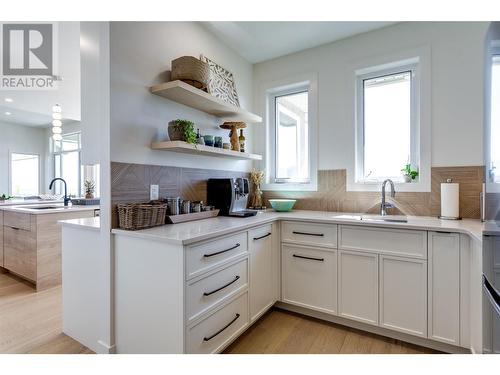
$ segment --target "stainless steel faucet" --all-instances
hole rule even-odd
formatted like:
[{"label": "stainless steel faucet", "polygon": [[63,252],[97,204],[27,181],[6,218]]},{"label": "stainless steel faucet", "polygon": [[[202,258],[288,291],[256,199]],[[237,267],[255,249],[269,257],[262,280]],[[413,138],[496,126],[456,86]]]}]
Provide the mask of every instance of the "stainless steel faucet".
[{"label": "stainless steel faucet", "polygon": [[395,190],[393,181],[390,179],[386,179],[382,184],[382,198],[380,210],[380,215],[384,216],[387,215],[386,209],[388,208],[392,208],[395,206],[394,205],[390,203],[386,203],[386,194],[385,190],[386,184],[388,181],[390,183],[391,191],[390,195],[391,197],[395,197]]}]

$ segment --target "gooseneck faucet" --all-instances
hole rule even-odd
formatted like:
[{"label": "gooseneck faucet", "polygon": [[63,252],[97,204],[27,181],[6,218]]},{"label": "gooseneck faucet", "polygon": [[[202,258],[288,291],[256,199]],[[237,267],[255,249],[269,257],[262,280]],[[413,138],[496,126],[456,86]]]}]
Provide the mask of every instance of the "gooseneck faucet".
[{"label": "gooseneck faucet", "polygon": [[53,189],[52,188],[55,182],[56,181],[58,180],[64,183],[64,206],[68,206],[68,205],[71,200],[71,198],[67,196],[67,184],[65,180],[61,178],[55,178],[50,182],[49,189]]},{"label": "gooseneck faucet", "polygon": [[387,182],[389,182],[391,190],[390,196],[395,198],[395,190],[393,181],[390,179],[386,179],[382,184],[382,198],[380,210],[380,215],[384,216],[387,215],[386,209],[388,208],[392,208],[395,206],[394,205],[390,203],[386,203],[386,194],[385,190]]}]

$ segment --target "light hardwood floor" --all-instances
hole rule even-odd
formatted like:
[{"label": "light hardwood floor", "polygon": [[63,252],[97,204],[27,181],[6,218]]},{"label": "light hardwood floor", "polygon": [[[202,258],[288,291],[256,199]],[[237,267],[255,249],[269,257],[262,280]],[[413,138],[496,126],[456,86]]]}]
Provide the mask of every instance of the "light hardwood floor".
[{"label": "light hardwood floor", "polygon": [[[395,340],[280,310],[274,309],[265,315],[226,350],[225,353],[251,354],[270,353],[319,353],[382,353],[437,353],[431,350]],[[79,354],[93,353],[88,349],[62,333],[62,318],[61,287],[56,287],[35,293],[33,286],[12,275],[0,273],[0,353]]]},{"label": "light hardwood floor", "polygon": [[432,350],[396,340],[308,317],[276,309],[274,309],[266,314],[223,352],[230,354],[262,354],[266,353],[281,354],[426,354],[439,353]]},{"label": "light hardwood floor", "polygon": [[74,340],[62,333],[62,314],[61,287],[56,287],[37,292],[30,284],[8,273],[0,273],[0,353],[24,353],[67,354],[93,353],[91,351]]}]

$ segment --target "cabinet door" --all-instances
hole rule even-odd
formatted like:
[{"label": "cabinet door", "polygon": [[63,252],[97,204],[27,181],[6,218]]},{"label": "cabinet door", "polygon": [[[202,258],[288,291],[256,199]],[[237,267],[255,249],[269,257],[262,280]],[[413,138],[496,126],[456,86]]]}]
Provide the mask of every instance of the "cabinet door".
[{"label": "cabinet door", "polygon": [[296,245],[282,244],[282,301],[288,303],[332,314],[336,314],[337,308],[337,251],[332,249],[323,249]]},{"label": "cabinet door", "polygon": [[428,242],[429,258],[428,264],[429,280],[428,290],[429,318],[429,338],[451,344],[455,345],[459,345],[460,341],[460,263],[459,234],[455,233],[429,232]]},{"label": "cabinet door", "polygon": [[425,337],[427,336],[427,262],[423,260],[395,257],[380,255],[380,326],[410,334]]},{"label": "cabinet door", "polygon": [[272,267],[273,263],[272,253],[273,237],[271,224],[267,226],[251,230],[250,229],[248,238],[250,254],[250,316],[252,321],[257,318],[269,308],[274,303],[273,282],[273,271]]},{"label": "cabinet door", "polygon": [[3,241],[4,236],[3,231],[3,211],[0,211],[0,267],[4,267],[4,239]]},{"label": "cabinet door", "polygon": [[8,226],[4,226],[4,267],[9,270],[32,281],[36,281],[36,265],[37,261],[36,252],[36,234],[32,232],[17,228],[12,228]]},{"label": "cabinet door", "polygon": [[378,325],[378,254],[339,250],[339,312],[340,316],[370,324]]}]

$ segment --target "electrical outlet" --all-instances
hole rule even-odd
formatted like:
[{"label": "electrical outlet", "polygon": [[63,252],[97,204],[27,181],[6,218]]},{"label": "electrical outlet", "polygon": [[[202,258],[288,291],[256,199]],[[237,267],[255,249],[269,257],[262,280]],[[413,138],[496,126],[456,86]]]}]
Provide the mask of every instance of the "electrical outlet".
[{"label": "electrical outlet", "polygon": [[159,185],[150,185],[150,200],[158,200],[159,198]]}]

